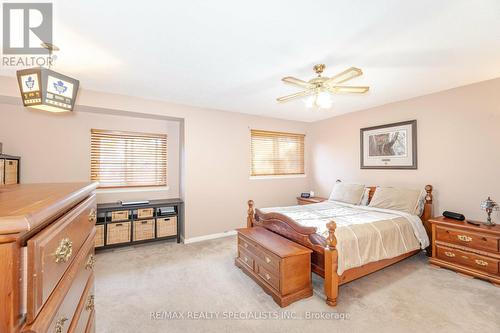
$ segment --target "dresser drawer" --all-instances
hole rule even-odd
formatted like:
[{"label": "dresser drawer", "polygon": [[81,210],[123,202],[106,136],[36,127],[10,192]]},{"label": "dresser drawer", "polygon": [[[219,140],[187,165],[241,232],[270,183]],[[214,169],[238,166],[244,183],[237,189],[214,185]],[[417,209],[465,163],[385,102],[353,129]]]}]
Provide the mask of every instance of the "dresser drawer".
[{"label": "dresser drawer", "polygon": [[499,239],[493,236],[486,235],[455,229],[450,229],[442,228],[438,226],[436,229],[436,239],[439,241],[460,245],[480,250],[488,251],[499,252]]},{"label": "dresser drawer", "polygon": [[437,258],[445,261],[457,264],[468,267],[485,272],[491,274],[499,274],[499,263],[500,261],[492,258],[479,255],[473,253],[451,248],[436,245]]},{"label": "dresser drawer", "polygon": [[70,326],[68,330],[69,333],[78,333],[85,332],[86,327],[91,315],[92,311],[94,311],[94,299],[95,295],[94,290],[94,278],[95,277],[91,276],[87,283],[87,284],[80,300],[74,316]]},{"label": "dresser drawer", "polygon": [[28,332],[58,332],[63,333],[67,333],[88,282],[93,276],[93,266],[89,264],[89,258],[93,257],[94,249],[94,243],[95,229],[92,233],[78,253],[68,270],[64,275],[54,291],[35,319],[28,327]]},{"label": "dresser drawer", "polygon": [[257,249],[256,254],[261,262],[264,264],[264,267],[269,270],[273,273],[279,276],[280,264],[281,259],[275,255],[259,246]]},{"label": "dresser drawer", "polygon": [[262,265],[258,264],[256,266],[256,271],[259,276],[267,283],[273,288],[278,291],[279,291],[280,283],[279,277]]},{"label": "dresser drawer", "polygon": [[254,260],[252,255],[241,246],[239,246],[238,249],[238,256],[242,263],[252,270],[254,270]]},{"label": "dresser drawer", "polygon": [[28,266],[27,283],[29,292],[27,296],[27,303],[28,323],[33,320],[49,297],[64,273],[68,268],[93,229],[95,224],[95,208],[96,204],[95,195],[93,195],[84,201],[71,210],[58,220],[28,240]]}]

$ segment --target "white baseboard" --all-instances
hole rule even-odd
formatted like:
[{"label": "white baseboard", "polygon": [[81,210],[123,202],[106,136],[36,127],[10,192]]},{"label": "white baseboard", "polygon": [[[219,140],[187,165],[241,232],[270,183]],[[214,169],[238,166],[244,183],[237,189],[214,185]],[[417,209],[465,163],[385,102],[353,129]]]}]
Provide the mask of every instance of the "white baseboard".
[{"label": "white baseboard", "polygon": [[232,230],[221,233],[211,234],[208,235],[184,239],[184,244],[187,244],[199,242],[207,240],[215,239],[230,236],[236,235],[236,230]]}]

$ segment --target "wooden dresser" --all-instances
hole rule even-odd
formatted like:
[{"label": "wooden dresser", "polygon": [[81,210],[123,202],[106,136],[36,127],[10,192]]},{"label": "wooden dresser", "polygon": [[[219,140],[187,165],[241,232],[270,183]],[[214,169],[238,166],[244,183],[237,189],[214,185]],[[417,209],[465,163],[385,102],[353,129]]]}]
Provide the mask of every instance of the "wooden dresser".
[{"label": "wooden dresser", "polygon": [[248,228],[238,229],[238,254],[235,260],[235,264],[258,283],[268,294],[272,296],[276,303],[282,307],[285,307],[294,302],[300,299],[312,296],[311,273],[311,250],[304,247],[261,227]]},{"label": "wooden dresser", "polygon": [[432,225],[432,258],[430,258],[430,263],[437,266],[451,269],[459,273],[486,280],[500,287],[500,225],[492,226],[488,226],[481,223],[479,226],[473,225],[463,221],[459,221],[442,217],[439,217],[428,220]]},{"label": "wooden dresser", "polygon": [[94,288],[93,284],[95,221],[96,223],[96,201],[94,192],[98,183],[70,183],[66,184],[35,184],[11,185],[0,187],[0,293],[0,333],[25,332],[94,332]]}]

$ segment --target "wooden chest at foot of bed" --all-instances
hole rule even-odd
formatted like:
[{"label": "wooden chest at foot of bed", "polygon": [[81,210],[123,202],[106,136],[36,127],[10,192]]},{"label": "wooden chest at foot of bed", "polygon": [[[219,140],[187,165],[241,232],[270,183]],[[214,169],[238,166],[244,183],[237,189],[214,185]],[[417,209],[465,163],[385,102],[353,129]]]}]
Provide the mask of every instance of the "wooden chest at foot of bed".
[{"label": "wooden chest at foot of bed", "polygon": [[311,250],[278,235],[261,227],[248,228],[238,229],[238,253],[234,263],[240,268],[264,289],[275,301],[280,307],[285,307],[294,302],[303,298],[312,296],[311,273]]}]

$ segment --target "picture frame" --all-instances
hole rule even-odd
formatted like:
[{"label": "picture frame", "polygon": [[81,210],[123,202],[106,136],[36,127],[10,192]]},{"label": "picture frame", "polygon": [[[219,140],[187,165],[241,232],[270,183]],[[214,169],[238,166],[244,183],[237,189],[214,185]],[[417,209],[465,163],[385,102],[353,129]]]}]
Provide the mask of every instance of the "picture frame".
[{"label": "picture frame", "polygon": [[417,120],[406,121],[364,128],[360,129],[360,169],[417,169]]}]

